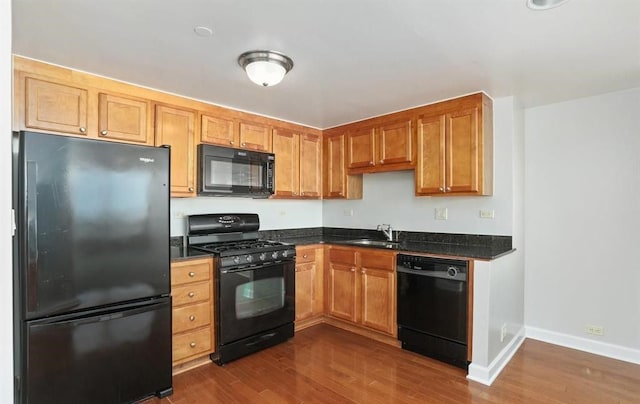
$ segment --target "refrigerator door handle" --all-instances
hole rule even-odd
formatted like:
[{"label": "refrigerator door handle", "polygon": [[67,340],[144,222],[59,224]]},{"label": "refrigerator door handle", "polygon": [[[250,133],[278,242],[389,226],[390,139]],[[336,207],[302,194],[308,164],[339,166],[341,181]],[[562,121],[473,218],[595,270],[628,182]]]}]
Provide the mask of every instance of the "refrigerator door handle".
[{"label": "refrigerator door handle", "polygon": [[[27,270],[28,288],[37,284],[38,272],[38,262],[37,211],[37,162],[33,161],[27,161],[26,168],[26,184],[25,188],[26,194],[26,213],[27,229],[26,233],[27,243]],[[27,303],[28,311],[36,310],[37,299],[32,292]]]}]

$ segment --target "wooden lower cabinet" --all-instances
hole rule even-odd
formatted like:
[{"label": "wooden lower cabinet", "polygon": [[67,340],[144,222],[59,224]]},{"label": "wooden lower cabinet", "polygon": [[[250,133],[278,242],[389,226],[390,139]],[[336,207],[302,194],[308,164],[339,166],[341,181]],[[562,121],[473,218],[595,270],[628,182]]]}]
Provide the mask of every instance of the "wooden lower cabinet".
[{"label": "wooden lower cabinet", "polygon": [[180,365],[206,356],[213,352],[215,345],[214,320],[213,271],[213,263],[211,258],[175,261],[171,263],[172,324],[173,366]]},{"label": "wooden lower cabinet", "polygon": [[377,250],[330,246],[328,254],[327,274],[328,278],[327,287],[327,315],[346,321],[392,336],[397,336],[396,309],[396,296],[395,253]]},{"label": "wooden lower cabinet", "polygon": [[303,246],[296,248],[296,272],[295,276],[296,306],[296,329],[300,329],[318,322],[312,320],[319,320],[324,313],[324,292],[323,259],[323,246]]}]

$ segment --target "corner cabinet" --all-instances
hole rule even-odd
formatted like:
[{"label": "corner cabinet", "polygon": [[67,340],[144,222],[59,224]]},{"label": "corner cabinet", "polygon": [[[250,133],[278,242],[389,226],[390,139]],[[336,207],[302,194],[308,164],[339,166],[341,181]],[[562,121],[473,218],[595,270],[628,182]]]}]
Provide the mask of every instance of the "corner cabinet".
[{"label": "corner cabinet", "polygon": [[397,335],[396,309],[396,294],[395,253],[368,249],[359,249],[331,246],[328,253],[327,282],[327,315],[394,337]]},{"label": "corner cabinet", "polygon": [[426,110],[417,117],[417,150],[418,154],[415,178],[415,195],[491,195],[493,191],[493,154],[492,107],[491,100],[483,93],[434,105],[434,111]]},{"label": "corner cabinet", "polygon": [[195,160],[194,156],[195,152],[194,140],[196,113],[193,111],[162,105],[156,105],[155,110],[155,140],[156,146],[168,145],[171,149],[171,172],[170,174],[171,186],[170,192],[172,197],[186,197],[195,196]]},{"label": "corner cabinet", "polygon": [[215,346],[214,315],[213,263],[211,258],[203,259],[190,259],[172,262],[171,267],[172,321],[172,359],[174,367],[200,358],[204,358],[213,352]]},{"label": "corner cabinet", "polygon": [[346,170],[346,133],[331,133],[323,135],[323,171],[323,199],[362,199],[362,175],[347,175]]},{"label": "corner cabinet", "polygon": [[275,128],[272,135],[272,150],[276,157],[275,189],[274,198],[294,198],[317,199],[321,198],[322,162],[322,146],[320,136],[297,133],[291,130]]}]

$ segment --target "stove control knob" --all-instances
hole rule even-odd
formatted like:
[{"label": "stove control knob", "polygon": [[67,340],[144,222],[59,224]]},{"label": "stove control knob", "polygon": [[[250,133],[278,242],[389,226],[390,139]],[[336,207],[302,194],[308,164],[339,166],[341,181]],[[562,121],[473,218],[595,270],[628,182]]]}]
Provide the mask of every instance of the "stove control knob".
[{"label": "stove control knob", "polygon": [[278,253],[279,252],[275,251],[271,254],[271,256],[273,259],[277,259],[278,257]]},{"label": "stove control knob", "polygon": [[282,256],[285,258],[289,255],[289,251],[286,250],[282,252]]},{"label": "stove control knob", "polygon": [[240,262],[240,258],[239,256],[235,256],[233,257],[233,261],[235,264],[239,264]]},{"label": "stove control knob", "polygon": [[266,253],[262,253],[259,255],[259,259],[262,261],[264,261],[266,258]]},{"label": "stove control knob", "polygon": [[253,258],[251,255],[247,255],[245,258],[247,262],[252,262]]}]

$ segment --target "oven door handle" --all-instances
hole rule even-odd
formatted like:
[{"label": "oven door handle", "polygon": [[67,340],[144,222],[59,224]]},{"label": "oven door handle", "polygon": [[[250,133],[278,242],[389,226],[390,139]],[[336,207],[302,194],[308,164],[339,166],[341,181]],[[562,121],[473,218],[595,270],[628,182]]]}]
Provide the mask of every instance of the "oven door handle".
[{"label": "oven door handle", "polygon": [[462,272],[458,272],[455,276],[451,276],[446,272],[442,271],[424,270],[415,270],[401,266],[397,266],[396,272],[427,277],[444,279],[452,281],[465,282],[467,281],[467,274]]}]

